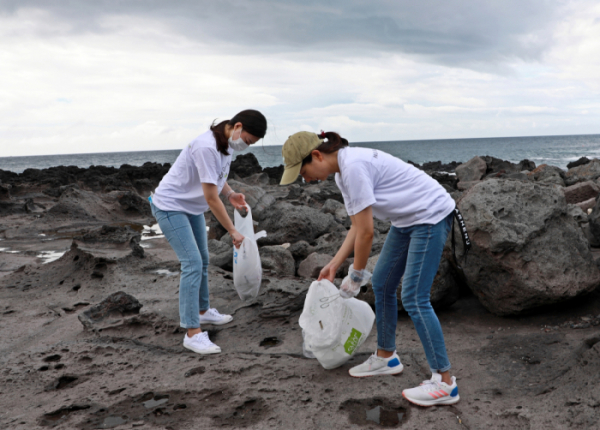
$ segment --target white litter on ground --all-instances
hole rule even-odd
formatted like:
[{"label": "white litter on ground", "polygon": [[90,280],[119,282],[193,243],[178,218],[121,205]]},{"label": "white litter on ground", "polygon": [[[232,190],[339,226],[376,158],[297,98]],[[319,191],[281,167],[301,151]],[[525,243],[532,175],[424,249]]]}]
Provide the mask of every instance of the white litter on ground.
[{"label": "white litter on ground", "polygon": [[155,273],[168,276],[176,276],[180,273],[176,272],[173,272],[167,269],[159,269],[155,271]]},{"label": "white litter on ground", "polygon": [[47,264],[51,262],[55,261],[62,257],[65,253],[67,251],[41,251],[36,257],[44,260],[42,264]]},{"label": "white litter on ground", "polygon": [[158,224],[155,224],[151,226],[144,225],[143,228],[141,240],[143,241],[146,240],[161,238],[165,238]]}]

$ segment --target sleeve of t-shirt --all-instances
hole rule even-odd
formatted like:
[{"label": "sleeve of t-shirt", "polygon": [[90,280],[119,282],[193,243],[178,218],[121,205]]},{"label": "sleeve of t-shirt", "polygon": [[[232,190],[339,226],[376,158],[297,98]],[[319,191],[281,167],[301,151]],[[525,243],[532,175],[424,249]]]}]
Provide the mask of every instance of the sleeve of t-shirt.
[{"label": "sleeve of t-shirt", "polygon": [[376,202],[374,191],[373,180],[369,171],[369,167],[365,163],[357,162],[346,166],[346,170],[341,178],[345,189],[342,193],[349,217],[355,215]]},{"label": "sleeve of t-shirt", "polygon": [[217,185],[219,176],[222,173],[220,168],[221,162],[220,157],[216,149],[207,147],[202,147],[194,149],[192,157],[198,172],[201,183],[208,183]]},{"label": "sleeve of t-shirt", "polygon": [[340,173],[336,173],[335,175],[335,179],[336,183],[342,194],[342,195],[346,209],[347,213],[348,211],[348,207],[349,197],[346,191],[346,189]]}]

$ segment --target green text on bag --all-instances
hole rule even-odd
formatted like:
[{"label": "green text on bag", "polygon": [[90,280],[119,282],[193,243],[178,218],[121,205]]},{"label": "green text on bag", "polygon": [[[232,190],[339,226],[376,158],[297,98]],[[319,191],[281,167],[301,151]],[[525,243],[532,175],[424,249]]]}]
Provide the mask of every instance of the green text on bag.
[{"label": "green text on bag", "polygon": [[353,328],[351,332],[344,345],[344,350],[345,350],[347,354],[351,355],[357,347],[360,340],[362,336],[362,333],[357,330]]}]

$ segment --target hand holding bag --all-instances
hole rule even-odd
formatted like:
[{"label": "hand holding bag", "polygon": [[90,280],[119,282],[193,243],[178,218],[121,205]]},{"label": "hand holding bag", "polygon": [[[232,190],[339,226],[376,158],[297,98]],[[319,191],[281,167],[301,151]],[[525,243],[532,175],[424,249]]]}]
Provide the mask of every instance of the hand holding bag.
[{"label": "hand holding bag", "polygon": [[246,217],[242,217],[236,209],[234,215],[234,224],[237,231],[245,237],[239,248],[233,247],[233,274],[234,286],[240,297],[244,301],[256,298],[258,294],[262,278],[262,269],[259,252],[256,240],[266,236],[266,232],[262,231],[255,234],[252,218],[251,209],[247,206],[248,212]]}]

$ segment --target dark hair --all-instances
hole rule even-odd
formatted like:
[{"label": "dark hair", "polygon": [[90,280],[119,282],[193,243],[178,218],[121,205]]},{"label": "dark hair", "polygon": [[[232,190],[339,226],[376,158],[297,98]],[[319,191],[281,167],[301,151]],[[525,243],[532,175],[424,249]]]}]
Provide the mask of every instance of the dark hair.
[{"label": "dark hair", "polygon": [[221,122],[215,125],[214,120],[210,128],[216,141],[218,151],[225,155],[229,155],[228,148],[229,148],[228,139],[225,135],[225,126],[228,125],[233,126],[238,122],[242,123],[243,129],[255,137],[262,138],[265,136],[267,128],[267,121],[263,114],[256,110],[244,110],[235,115],[233,118]]},{"label": "dark hair", "polygon": [[[315,150],[326,154],[330,154],[335,152],[342,148],[350,146],[349,145],[348,141],[335,132],[323,132],[317,136],[321,139],[328,139],[321,143]],[[303,166],[312,162],[312,151],[304,158],[302,162],[302,166]]]}]

